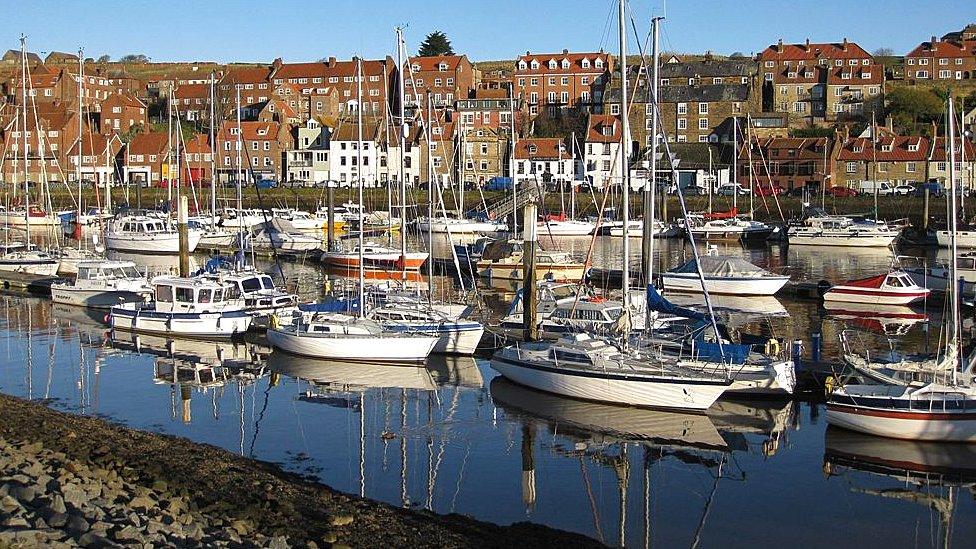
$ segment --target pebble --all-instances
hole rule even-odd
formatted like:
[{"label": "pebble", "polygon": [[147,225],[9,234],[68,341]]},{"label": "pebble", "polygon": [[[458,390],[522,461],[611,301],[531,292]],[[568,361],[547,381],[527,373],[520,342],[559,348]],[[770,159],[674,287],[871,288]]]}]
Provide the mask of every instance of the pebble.
[{"label": "pebble", "polygon": [[333,517],[331,522],[332,526],[341,527],[350,524],[354,521],[354,517],[350,515],[340,515]]}]

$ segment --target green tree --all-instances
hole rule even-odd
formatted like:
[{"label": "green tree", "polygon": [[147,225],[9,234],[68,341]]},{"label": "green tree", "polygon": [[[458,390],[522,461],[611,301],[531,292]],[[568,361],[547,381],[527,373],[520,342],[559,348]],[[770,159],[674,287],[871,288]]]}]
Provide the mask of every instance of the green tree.
[{"label": "green tree", "polygon": [[110,62],[111,58],[109,55],[103,55],[98,58],[97,62],[100,63],[106,63]]},{"label": "green tree", "polygon": [[147,63],[150,61],[149,57],[143,54],[129,54],[120,58],[119,61],[123,63]]},{"label": "green tree", "polygon": [[931,90],[906,87],[898,87],[889,92],[886,97],[888,106],[888,113],[900,127],[908,131],[913,132],[917,130],[919,124],[925,124],[939,120],[943,110],[943,103],[939,96]]},{"label": "green tree", "polygon": [[454,55],[450,40],[447,38],[446,34],[440,31],[434,31],[427,35],[424,41],[422,42],[418,51],[418,55],[422,57],[429,57],[443,55]]}]

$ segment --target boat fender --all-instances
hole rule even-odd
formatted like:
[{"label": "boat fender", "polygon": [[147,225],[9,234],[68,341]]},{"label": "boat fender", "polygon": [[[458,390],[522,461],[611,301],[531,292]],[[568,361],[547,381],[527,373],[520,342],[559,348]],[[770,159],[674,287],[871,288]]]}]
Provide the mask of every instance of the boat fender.
[{"label": "boat fender", "polygon": [[824,382],[824,387],[825,395],[831,395],[836,386],[836,380],[835,376],[831,375],[826,378]]},{"label": "boat fender", "polygon": [[775,356],[779,354],[780,348],[780,344],[778,340],[774,338],[770,338],[766,343],[765,348],[765,354],[768,356]]},{"label": "boat fender", "polygon": [[819,297],[823,297],[825,293],[831,289],[832,285],[828,280],[822,280],[817,283],[817,292]]},{"label": "boat fender", "polygon": [[277,314],[271,314],[269,318],[269,327],[273,330],[275,330],[279,328],[280,324]]}]

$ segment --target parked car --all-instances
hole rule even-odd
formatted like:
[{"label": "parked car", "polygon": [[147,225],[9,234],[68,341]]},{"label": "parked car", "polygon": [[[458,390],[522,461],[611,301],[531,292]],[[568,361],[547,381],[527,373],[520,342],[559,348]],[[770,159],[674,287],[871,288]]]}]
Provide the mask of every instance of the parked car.
[{"label": "parked car", "polygon": [[724,184],[718,188],[717,193],[718,195],[727,196],[733,196],[734,194],[743,195],[749,195],[749,189],[745,188],[738,184]]},{"label": "parked car", "polygon": [[784,189],[780,186],[772,185],[757,185],[755,190],[756,196],[779,196],[784,193]]},{"label": "parked car", "polygon": [[929,192],[930,196],[937,197],[945,196],[945,190],[941,183],[934,181],[928,181],[930,182],[923,183],[914,188],[914,195],[917,197],[923,197],[927,189]]},{"label": "parked car", "polygon": [[903,196],[908,196],[913,195],[915,191],[915,187],[909,184],[901,184],[894,187],[893,194]]},{"label": "parked car", "polygon": [[254,182],[255,188],[262,189],[271,189],[277,187],[277,181],[270,179],[259,179]]},{"label": "parked car", "polygon": [[838,186],[834,186],[829,188],[827,192],[833,197],[838,198],[854,197],[858,195],[858,192],[854,189],[848,187]]}]

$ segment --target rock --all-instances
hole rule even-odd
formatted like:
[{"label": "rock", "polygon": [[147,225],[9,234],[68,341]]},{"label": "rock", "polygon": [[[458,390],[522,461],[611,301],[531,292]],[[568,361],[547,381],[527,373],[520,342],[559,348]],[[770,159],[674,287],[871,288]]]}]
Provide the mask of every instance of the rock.
[{"label": "rock", "polygon": [[146,531],[151,534],[155,534],[164,530],[165,530],[165,525],[157,520],[149,519],[146,523]]},{"label": "rock", "polygon": [[64,512],[49,512],[46,516],[45,520],[50,527],[55,528],[60,528],[64,527],[67,523],[69,516]]},{"label": "rock", "polygon": [[287,538],[284,536],[275,536],[271,541],[268,546],[271,549],[289,549],[290,546],[287,542]]},{"label": "rock", "polygon": [[112,547],[118,547],[118,545],[114,543],[106,537],[89,532],[80,536],[77,540],[79,545],[86,548],[97,549]]},{"label": "rock", "polygon": [[61,495],[57,494],[52,497],[50,504],[46,508],[55,513],[66,513],[67,511],[64,498]]},{"label": "rock", "polygon": [[11,516],[2,521],[2,525],[9,528],[21,528],[30,526],[28,522],[24,517],[18,516]]},{"label": "rock", "polygon": [[130,525],[123,528],[114,534],[114,539],[121,541],[137,542],[142,543],[144,539],[143,535],[137,527]]},{"label": "rock", "polygon": [[4,495],[0,500],[0,507],[4,512],[11,513],[15,512],[19,510],[23,509],[23,507],[19,501],[15,498],[10,495]]},{"label": "rock", "polygon": [[15,485],[10,488],[9,495],[23,504],[31,504],[37,498],[37,491],[34,485]]},{"label": "rock", "polygon": [[250,521],[242,519],[237,519],[232,522],[231,527],[234,530],[241,536],[245,536],[252,531],[252,527]]},{"label": "rock", "polygon": [[191,522],[182,529],[186,538],[191,539],[195,541],[200,541],[204,536],[204,532],[202,528],[199,523],[195,522]]},{"label": "rock", "polygon": [[166,482],[162,480],[158,479],[152,483],[152,489],[158,492],[165,492],[168,490],[168,486]]},{"label": "rock", "polygon": [[306,544],[306,548],[309,549],[318,549],[318,544],[317,544],[313,541],[309,540]]},{"label": "rock", "polygon": [[76,485],[72,484],[66,484],[63,489],[63,498],[65,502],[70,504],[77,509],[81,509],[85,507],[90,500],[88,493]]},{"label": "rock", "polygon": [[68,519],[65,528],[72,537],[77,537],[89,531],[90,527],[89,523],[85,519],[78,515],[71,515]]},{"label": "rock", "polygon": [[146,497],[140,497],[142,496],[132,499],[128,506],[133,509],[139,511],[145,511],[154,507],[156,507],[156,503]]},{"label": "rock", "polygon": [[338,538],[336,534],[331,532],[329,532],[324,535],[322,539],[326,544],[330,544],[330,545],[336,542]]},{"label": "rock", "polygon": [[345,526],[354,522],[354,517],[350,515],[339,515],[332,518],[331,525],[338,527]]}]

